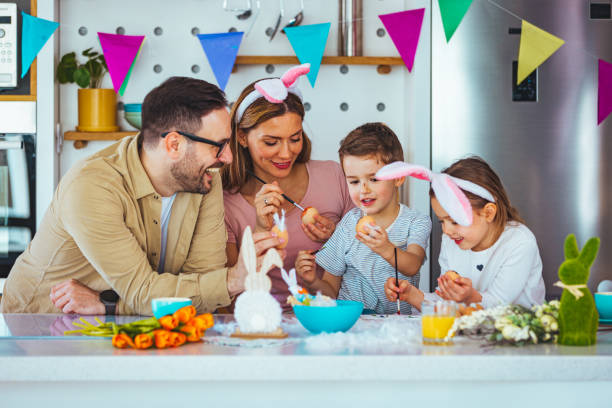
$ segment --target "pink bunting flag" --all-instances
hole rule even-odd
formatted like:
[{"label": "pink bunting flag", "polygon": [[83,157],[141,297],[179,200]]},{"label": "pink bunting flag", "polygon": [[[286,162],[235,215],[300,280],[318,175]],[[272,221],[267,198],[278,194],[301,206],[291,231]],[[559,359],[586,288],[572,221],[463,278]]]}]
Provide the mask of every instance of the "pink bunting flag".
[{"label": "pink bunting flag", "polygon": [[410,10],[388,14],[378,15],[384,25],[406,66],[410,73],[413,67],[414,60],[419,40],[425,10],[425,8]]},{"label": "pink bunting flag", "polygon": [[600,59],[599,58],[598,65],[598,125],[605,120],[612,111],[612,64]]},{"label": "pink bunting flag", "polygon": [[119,93],[123,83],[134,61],[138,54],[145,37],[146,36],[133,36],[102,33],[98,32],[100,42],[115,92]]}]

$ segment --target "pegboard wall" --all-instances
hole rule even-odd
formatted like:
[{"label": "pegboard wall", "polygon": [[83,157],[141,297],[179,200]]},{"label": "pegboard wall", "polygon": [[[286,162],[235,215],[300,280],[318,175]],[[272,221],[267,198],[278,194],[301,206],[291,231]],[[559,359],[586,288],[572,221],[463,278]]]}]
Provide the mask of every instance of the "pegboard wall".
[{"label": "pegboard wall", "polygon": [[[178,75],[194,77],[217,83],[195,33],[211,33],[237,30],[246,32],[238,55],[295,55],[286,36],[279,32],[271,42],[266,29],[274,26],[280,10],[280,0],[262,0],[259,15],[255,10],[256,0],[252,1],[254,9],[252,16],[245,20],[237,19],[238,12],[224,11],[223,0],[184,0],[173,2],[162,0],[60,0],[60,55],[73,51],[79,52],[92,46],[99,50],[98,31],[131,35],[146,35],[146,40],[124,95],[118,99],[126,103],[138,103],[154,87],[170,76]],[[322,65],[314,89],[305,78],[300,83],[308,109],[304,127],[313,141],[313,158],[337,160],[338,143],[352,128],[369,121],[384,121],[401,137],[409,158],[414,151],[409,140],[418,128],[418,117],[409,113],[415,108],[408,105],[414,97],[420,105],[418,93],[429,92],[428,18],[426,14],[414,69],[410,75],[404,66],[394,66],[391,73],[384,75],[377,74],[375,66],[356,66]],[[430,1],[380,0],[363,0],[363,35],[364,56],[399,56],[377,15],[419,7],[429,7]],[[304,0],[304,24],[332,22],[324,55],[338,55],[338,0]],[[240,65],[231,77],[225,90],[229,101],[233,101],[247,84],[259,78],[280,75],[289,67],[280,65]],[[60,114],[62,131],[74,129],[77,123],[77,85],[61,85],[60,90]],[[61,174],[65,173],[75,161],[101,148],[106,142],[90,142],[87,148],[75,151],[71,143],[65,143],[62,149]],[[301,0],[283,0],[285,13],[281,27],[299,11]],[[248,0],[227,0],[228,8],[242,8]],[[118,111],[118,118],[123,129],[132,129]],[[102,86],[112,87],[108,74]]]},{"label": "pegboard wall", "polygon": [[[253,13],[249,19],[237,19],[238,12],[225,11],[223,0],[184,0],[171,2],[166,0],[56,0],[59,5],[59,58],[67,52],[79,52],[90,47],[100,50],[97,32],[147,36],[123,97],[117,97],[123,103],[140,103],[150,90],[171,76],[190,76],[216,83],[215,79],[196,34],[238,31],[245,31],[238,55],[295,55],[285,34],[278,32],[272,42],[266,32],[275,25],[280,12],[281,0],[252,0]],[[349,131],[366,122],[383,121],[394,130],[404,146],[406,160],[426,166],[430,165],[431,0],[363,0],[363,54],[367,56],[399,56],[378,15],[417,8],[426,9],[413,70],[410,74],[405,66],[393,66],[390,74],[378,74],[375,66],[359,66],[321,65],[314,89],[305,78],[300,83],[306,107],[305,129],[313,142],[313,159],[336,160],[339,142]],[[337,0],[304,0],[303,25],[332,22],[324,56],[338,56],[339,9]],[[225,91],[229,101],[235,100],[246,85],[260,78],[280,75],[289,67],[281,65],[240,65],[230,78]],[[59,96],[60,126],[62,131],[75,129],[77,122],[77,85],[60,85]],[[113,142],[89,142],[87,148],[76,150],[71,142],[63,142],[59,163],[61,176],[77,161]],[[407,183],[401,191],[403,202],[429,215],[429,203],[426,183]],[[281,28],[300,11],[300,0],[283,0],[284,12]],[[429,268],[428,262],[421,272],[421,287],[427,291]],[[228,8],[244,8],[248,0],[227,0]],[[123,118],[123,111],[118,111],[118,120],[122,129],[133,130]],[[103,87],[113,88],[109,75],[104,78]],[[260,12],[256,12],[256,3],[261,5]]]}]

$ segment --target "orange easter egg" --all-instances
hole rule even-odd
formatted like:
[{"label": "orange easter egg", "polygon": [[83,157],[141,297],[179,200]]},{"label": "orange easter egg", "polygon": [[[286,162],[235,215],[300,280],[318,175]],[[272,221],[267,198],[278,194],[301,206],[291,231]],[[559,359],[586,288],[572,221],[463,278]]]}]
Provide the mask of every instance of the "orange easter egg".
[{"label": "orange easter egg", "polygon": [[457,272],[450,270],[445,273],[445,277],[446,276],[452,280],[452,281],[456,281],[460,276]]},{"label": "orange easter egg", "polygon": [[281,231],[278,227],[278,226],[274,225],[271,230],[273,232],[280,238],[284,240],[285,241],[276,247],[278,249],[283,249],[287,246],[289,235],[288,237],[288,232],[286,229]]},{"label": "orange easter egg", "polygon": [[315,216],[319,214],[318,210],[316,208],[312,207],[308,207],[304,209],[304,210],[301,217],[301,220],[303,224],[312,224],[316,223]]},{"label": "orange easter egg", "polygon": [[375,221],[373,217],[365,215],[358,222],[356,226],[356,230],[357,232],[361,232],[365,234],[369,234],[369,228],[365,225],[374,224],[375,224]]}]

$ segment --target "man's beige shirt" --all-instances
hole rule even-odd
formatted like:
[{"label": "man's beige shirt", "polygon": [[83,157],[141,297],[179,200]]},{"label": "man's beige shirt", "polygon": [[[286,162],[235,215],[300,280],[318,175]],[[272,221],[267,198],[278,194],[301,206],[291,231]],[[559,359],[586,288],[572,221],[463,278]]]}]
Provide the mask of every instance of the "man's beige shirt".
[{"label": "man's beige shirt", "polygon": [[161,197],[154,189],[141,163],[139,155],[140,136],[128,137],[75,165],[61,180],[50,205],[33,240],[14,265],[5,284],[1,307],[2,312],[61,313],[50,301],[50,291],[53,286],[69,279],[75,279],[97,291],[112,289],[118,293],[121,299],[117,306],[117,314],[151,314],[151,298],[176,296],[190,298],[199,312],[214,311],[217,307],[229,304],[231,300],[227,291],[226,245],[227,235],[225,225],[221,181],[217,173],[213,178],[211,191],[207,194],[177,193],[169,222],[164,274],[157,273],[161,249]]}]

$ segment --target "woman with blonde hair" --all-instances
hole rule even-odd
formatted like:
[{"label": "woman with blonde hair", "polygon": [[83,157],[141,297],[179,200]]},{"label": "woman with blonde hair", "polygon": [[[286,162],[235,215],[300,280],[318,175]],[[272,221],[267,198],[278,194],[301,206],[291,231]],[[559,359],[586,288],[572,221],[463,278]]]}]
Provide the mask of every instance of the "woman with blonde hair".
[{"label": "woman with blonde hair", "polygon": [[[270,78],[254,82],[245,88],[233,106],[230,114],[232,131],[229,144],[234,158],[231,164],[222,169],[225,211],[225,221],[228,234],[227,251],[228,265],[234,265],[237,261],[242,232],[248,225],[256,231],[267,231],[273,227],[273,215],[285,211],[288,236],[285,249],[284,269],[293,268],[299,250],[317,251],[334,232],[336,223],[353,207],[341,167],[337,162],[310,160],[311,142],[303,129],[304,108],[297,82],[300,76],[308,72],[309,63],[291,69],[280,78]],[[272,295],[285,307],[289,291],[278,270],[274,269],[269,273],[272,283]],[[304,208],[315,207],[319,213],[311,224],[302,224],[302,211],[284,198],[283,193]]]}]

